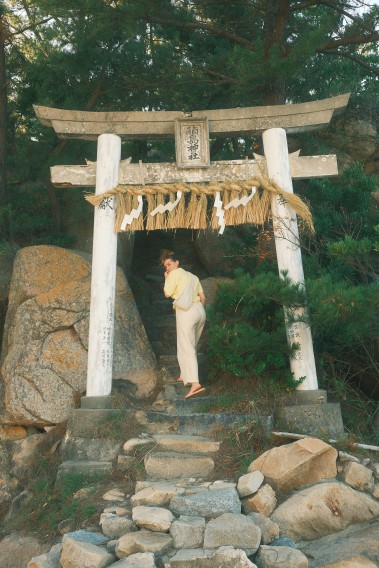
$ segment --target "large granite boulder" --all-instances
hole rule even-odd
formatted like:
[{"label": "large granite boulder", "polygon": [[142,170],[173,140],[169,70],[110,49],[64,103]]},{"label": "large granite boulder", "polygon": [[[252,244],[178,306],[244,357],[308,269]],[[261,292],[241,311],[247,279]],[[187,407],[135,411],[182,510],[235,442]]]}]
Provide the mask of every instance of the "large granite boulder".
[{"label": "large granite boulder", "polygon": [[319,134],[320,137],[327,141],[331,148],[339,153],[343,153],[348,155],[355,161],[366,161],[373,155],[376,149],[377,141],[377,131],[374,123],[360,118],[348,112],[343,115],[337,117],[332,120],[332,126]]},{"label": "large granite boulder", "polygon": [[305,438],[296,442],[278,447],[275,447],[265,452],[250,464],[248,472],[260,471],[264,476],[266,480],[277,488],[282,491],[289,491],[314,484],[318,482],[334,478],[337,473],[336,462],[337,456],[337,452],[333,447],[318,439],[314,438]]},{"label": "large granite boulder", "polygon": [[297,492],[279,506],[270,518],[279,525],[282,532],[295,541],[306,540],[313,540],[342,530],[351,525],[371,520],[379,515],[379,502],[366,494],[355,490],[341,483],[335,482],[328,482],[315,485]]},{"label": "large granite boulder", "polygon": [[[77,398],[85,392],[87,360],[91,266],[88,256],[56,247],[46,246],[21,248],[16,257],[9,293],[9,304],[4,332],[1,375],[5,388],[3,423],[41,426],[63,422],[67,417]],[[116,285],[114,363],[114,379],[131,383],[137,397],[149,396],[155,388],[157,379],[156,362],[136,307],[132,293],[122,271],[117,269]]]},{"label": "large granite boulder", "polygon": [[342,531],[311,541],[299,543],[298,545],[301,550],[309,559],[309,568],[373,568],[373,566],[379,566],[379,519],[350,526]]},{"label": "large granite boulder", "polygon": [[0,542],[0,568],[24,568],[31,559],[36,556],[46,552],[50,549],[50,545],[39,542],[37,538],[30,536],[13,533],[4,537]]}]

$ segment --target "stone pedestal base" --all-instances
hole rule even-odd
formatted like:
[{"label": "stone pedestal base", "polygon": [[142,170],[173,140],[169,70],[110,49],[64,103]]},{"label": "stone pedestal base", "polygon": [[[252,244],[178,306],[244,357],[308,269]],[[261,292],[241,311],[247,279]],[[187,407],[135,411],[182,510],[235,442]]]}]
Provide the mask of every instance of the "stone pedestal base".
[{"label": "stone pedestal base", "polygon": [[81,408],[92,409],[112,409],[112,398],[109,394],[109,396],[83,396],[81,399]]},{"label": "stone pedestal base", "polygon": [[312,391],[295,391],[288,400],[280,413],[280,418],[287,423],[289,432],[299,433],[312,436],[320,436],[335,439],[340,439],[346,436],[344,429],[340,406],[338,403],[327,403],[327,392],[323,390],[314,390]]}]

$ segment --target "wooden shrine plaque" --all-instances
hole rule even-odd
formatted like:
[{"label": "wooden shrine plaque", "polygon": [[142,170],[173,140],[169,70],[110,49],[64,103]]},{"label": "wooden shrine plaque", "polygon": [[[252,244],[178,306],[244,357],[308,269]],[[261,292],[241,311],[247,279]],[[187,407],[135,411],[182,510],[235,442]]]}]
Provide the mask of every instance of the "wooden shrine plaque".
[{"label": "wooden shrine plaque", "polygon": [[208,118],[198,119],[185,118],[187,119],[176,119],[175,124],[176,164],[178,168],[184,169],[191,168],[206,168],[210,166],[209,135]]}]

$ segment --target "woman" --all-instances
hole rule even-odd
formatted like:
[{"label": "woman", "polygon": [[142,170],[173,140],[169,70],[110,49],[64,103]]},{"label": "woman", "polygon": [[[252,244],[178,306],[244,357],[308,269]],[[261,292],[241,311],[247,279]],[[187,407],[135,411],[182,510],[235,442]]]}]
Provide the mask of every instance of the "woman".
[{"label": "woman", "polygon": [[165,297],[174,299],[173,306],[176,312],[177,348],[177,354],[180,370],[179,381],[191,386],[190,390],[185,398],[190,398],[205,391],[199,381],[196,348],[203,329],[206,317],[204,308],[206,299],[198,277],[189,272],[179,268],[179,261],[174,252],[164,249],[159,257],[166,270],[164,274],[165,280],[164,291]]}]

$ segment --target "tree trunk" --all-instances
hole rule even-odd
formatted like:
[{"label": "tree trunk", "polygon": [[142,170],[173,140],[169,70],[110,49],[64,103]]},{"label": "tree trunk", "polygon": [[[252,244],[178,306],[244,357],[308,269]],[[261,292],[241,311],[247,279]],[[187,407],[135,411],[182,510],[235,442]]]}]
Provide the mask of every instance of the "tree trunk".
[{"label": "tree trunk", "polygon": [[[272,55],[273,48],[277,51],[281,59],[285,57],[285,46],[284,44],[285,30],[289,9],[289,0],[268,0],[266,3],[266,14],[264,26],[264,33],[265,37],[264,44],[264,59],[269,65],[269,60]],[[284,78],[280,77],[267,84],[264,89],[264,104],[269,105],[284,104],[286,99],[286,87]]]},{"label": "tree trunk", "polygon": [[6,160],[6,136],[7,114],[7,92],[5,68],[5,29],[3,17],[0,14],[0,207],[5,205],[7,201],[6,172],[5,166]]}]

